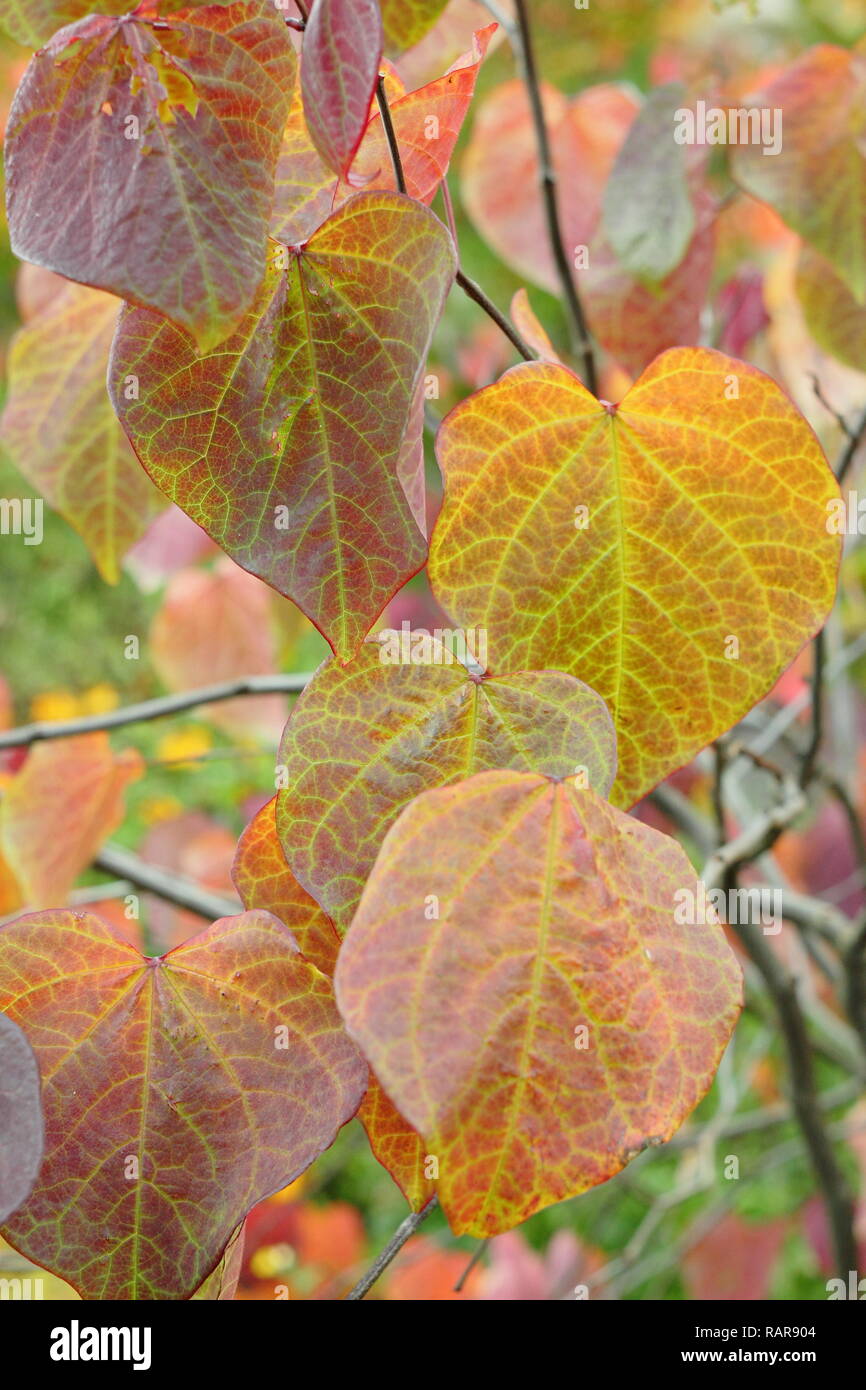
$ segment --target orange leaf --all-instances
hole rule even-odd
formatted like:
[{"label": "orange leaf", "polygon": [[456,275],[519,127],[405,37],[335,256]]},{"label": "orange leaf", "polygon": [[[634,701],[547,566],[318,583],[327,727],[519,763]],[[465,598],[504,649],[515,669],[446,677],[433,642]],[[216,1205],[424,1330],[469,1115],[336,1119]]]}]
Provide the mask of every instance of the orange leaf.
[{"label": "orange leaf", "polygon": [[[594,793],[524,773],[489,772],[415,798],[387,835],[337,963],[336,988],[340,1012],[394,1102],[423,1137],[439,1165],[437,1192],[454,1233],[490,1236],[511,1228],[546,1205],[572,1196],[612,1176],[646,1145],[667,1140],[708,1089],[739,1012],[742,982],[738,965],[719,925],[682,929],[674,919],[677,890],[695,891],[695,874],[680,845],[610,806]],[[430,922],[424,912],[431,894],[439,904],[439,916]]]},{"label": "orange leaf", "polygon": [[123,788],[142,774],[141,757],[132,749],[116,755],[104,732],[33,745],[21,770],[12,778],[0,802],[0,849],[17,877],[27,903],[34,908],[62,905],[79,874],[88,866],[106,838],[123,820]]},{"label": "orange leaf", "polygon": [[841,540],[828,532],[828,505],[840,492],[810,427],[775,383],[757,369],[707,349],[672,349],[654,361],[617,408],[597,401],[566,368],[540,363],[522,364],[454,409],[440,429],[436,448],[445,478],[445,502],[432,538],[429,570],[436,597],[459,624],[488,629],[490,666],[497,671],[548,666],[572,672],[597,690],[611,709],[617,733],[619,768],[611,799],[628,806],[736,722],[764,695],[825,619],[833,603]]}]

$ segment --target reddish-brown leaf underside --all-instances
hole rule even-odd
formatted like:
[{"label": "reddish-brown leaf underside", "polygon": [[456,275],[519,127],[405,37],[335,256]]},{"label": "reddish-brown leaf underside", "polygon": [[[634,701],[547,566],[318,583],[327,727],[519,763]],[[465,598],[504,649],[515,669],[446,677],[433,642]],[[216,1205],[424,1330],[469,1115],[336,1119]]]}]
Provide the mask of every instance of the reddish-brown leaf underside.
[{"label": "reddish-brown leaf underside", "polygon": [[317,0],[304,34],[301,59],[301,87],[306,124],[313,144],[327,165],[338,175],[347,176],[367,124],[371,100],[376,86],[382,50],[382,22],[378,0]]},{"label": "reddish-brown leaf underside", "polygon": [[190,331],[202,350],[216,345],[240,324],[264,275],[274,175],[296,72],[296,59],[283,22],[268,0],[246,0],[227,6],[196,9],[152,24],[145,15],[93,16],[63,30],[33,58],[15,95],[6,143],[8,217],[13,250],[21,258],[160,311]]},{"label": "reddish-brown leaf underside", "polygon": [[[119,323],[108,379],[115,407],[140,459],[155,482],[237,562],[295,601],[319,628],[340,658],[349,659],[393,593],[423,565],[427,548],[401,481],[402,448],[416,387],[456,264],[449,233],[431,212],[398,193],[361,193],[340,207],[303,247],[286,249],[274,243],[266,279],[238,332],[214,353],[200,357],[186,334],[150,310],[131,309]],[[139,399],[127,399],[123,383],[132,374],[141,382]]]},{"label": "reddish-brown leaf underside", "polygon": [[41,1066],[46,1127],[46,1157],[33,1194],[2,1231],[21,1253],[68,1279],[87,1299],[189,1299],[216,1266],[234,1230],[252,1205],[295,1179],[332,1142],[337,1131],[356,1111],[367,1083],[368,1067],[346,1035],[333,1002],[331,983],[300,954],[288,928],[267,912],[250,912],[218,922],[163,958],[145,959],[98,917],[59,911],[27,915],[0,929],[0,1008],[25,1029]]},{"label": "reddish-brown leaf underside", "polygon": [[31,1192],[41,1164],[44,1144],[44,1127],[41,1103],[39,1069],[32,1049],[24,1033],[11,1019],[0,1013],[0,1221],[4,1221],[22,1205]]},{"label": "reddish-brown leaf underside", "polygon": [[[436,1189],[453,1231],[487,1237],[501,1233],[546,1205],[577,1194],[617,1173],[642,1147],[668,1139],[708,1088],[741,1006],[741,973],[720,925],[676,926],[674,915],[678,890],[696,891],[695,874],[679,844],[609,806],[594,793],[526,774],[492,771],[415,798],[387,835],[337,963],[336,990],[341,1013],[393,1101],[419,1132],[440,1166]],[[439,915],[431,921],[424,908],[433,895]]]}]

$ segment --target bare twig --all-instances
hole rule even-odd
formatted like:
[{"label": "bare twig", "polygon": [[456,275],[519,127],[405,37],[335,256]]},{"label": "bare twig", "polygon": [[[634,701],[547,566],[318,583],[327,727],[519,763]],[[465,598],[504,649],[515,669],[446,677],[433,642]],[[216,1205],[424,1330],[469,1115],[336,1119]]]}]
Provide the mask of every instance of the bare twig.
[{"label": "bare twig", "polygon": [[192,912],[208,921],[238,914],[243,910],[239,900],[208,891],[189,879],[145,862],[133,853],[119,846],[106,844],[94,859],[95,867],[144,891],[149,892],[174,905]]},{"label": "bare twig", "polygon": [[241,697],[280,693],[299,693],[312,678],[311,674],[298,674],[243,677],[197,689],[157,698],[103,713],[74,719],[33,723],[0,733],[0,749],[26,746],[39,741],[65,738],[96,731],[109,730],[168,716],[201,706]]},{"label": "bare twig", "polygon": [[420,1226],[438,1205],[438,1198],[434,1195],[420,1211],[411,1213],[406,1217],[384,1249],[363,1277],[346,1296],[346,1301],[361,1301],[373,1285]]},{"label": "bare twig", "polygon": [[812,647],[812,669],[810,681],[812,695],[811,702],[811,725],[808,743],[801,762],[799,777],[800,787],[807,788],[815,775],[817,759],[823,738],[824,678],[826,643],[825,630],[817,634]]},{"label": "bare twig", "polygon": [[573,350],[582,359],[585,384],[594,395],[598,395],[595,359],[589,330],[563,241],[559,218],[556,178],[550,146],[534,53],[526,0],[516,0],[516,14],[519,37],[518,52],[531,107],[539,155],[540,174],[549,238],[567,309]]},{"label": "bare twig", "polygon": [[[482,308],[508,338],[526,362],[536,360],[536,356],[518,331],[496,307],[482,289],[458,266],[455,279],[457,283],[472,300]],[[384,76],[380,74],[377,84],[376,93],[397,186],[400,192],[406,193],[407,189],[401,157],[384,85]],[[450,200],[444,179],[442,183],[443,196],[446,200],[446,214],[450,206]],[[456,249],[456,238],[452,214],[450,218],[451,230]]]},{"label": "bare twig", "polygon": [[396,185],[399,192],[406,194],[407,188],[401,157],[385,88],[385,77],[384,73],[379,73],[376,86],[376,97],[393,167]]},{"label": "bare twig", "polygon": [[489,1237],[481,1240],[475,1250],[456,1283],[453,1285],[454,1292],[462,1292],[464,1286],[472,1270],[476,1267],[489,1245]]}]

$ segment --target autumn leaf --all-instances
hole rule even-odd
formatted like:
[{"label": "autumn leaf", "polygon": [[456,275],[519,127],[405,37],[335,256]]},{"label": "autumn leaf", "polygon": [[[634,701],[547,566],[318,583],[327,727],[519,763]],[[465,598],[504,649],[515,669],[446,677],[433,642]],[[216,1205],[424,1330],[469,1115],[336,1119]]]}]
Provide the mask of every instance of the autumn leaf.
[{"label": "autumn leaf", "polygon": [[[252,912],[220,921],[163,958],[145,959],[99,918],[63,911],[25,916],[0,929],[0,1006],[26,1030],[42,1069],[47,1142],[45,1162],[32,1196],[4,1228],[4,1235],[20,1252],[64,1276],[88,1299],[187,1299],[216,1266],[235,1228],[252,1205],[292,1181],[323,1151],[357,1108],[367,1082],[367,1066],[343,1031],[328,981],[298,953],[290,931],[267,912]],[[99,1133],[99,1149],[87,1148],[94,1133]]]},{"label": "autumn leaf", "polygon": [[[210,355],[199,357],[187,336],[150,310],[130,310],[120,322],[108,376],[115,407],[138,455],[157,485],[243,566],[298,603],[343,659],[351,656],[388,600],[425,561],[426,546],[397,472],[415,390],[455,267],[452,240],[436,216],[400,194],[363,192],[341,206],[302,248],[273,247],[267,278],[239,332]],[[141,376],[140,399],[127,400],[122,384],[130,374]],[[202,406],[191,416],[188,403],[195,398]]]},{"label": "autumn leaf", "polygon": [[453,649],[428,635],[425,664],[399,660],[399,653],[389,653],[387,641],[371,639],[346,666],[333,659],[322,666],[296,701],[279,753],[286,784],[277,794],[277,825],[287,861],[299,880],[345,934],[383,839],[399,813],[417,794],[487,769],[506,768],[577,778],[607,794],[617,765],[611,718],[602,700],[580,681],[557,670],[523,670],[489,679],[471,675],[459,658],[447,663]]},{"label": "autumn leaf", "polygon": [[301,952],[328,977],[332,976],[340,941],[332,923],[320,906],[301,886],[288,867],[277,833],[275,816],[276,798],[272,798],[250,822],[239,841],[232,869],[232,879],[245,908],[271,911],[290,929]]},{"label": "autumn leaf", "polygon": [[284,23],[267,0],[195,9],[154,22],[138,12],[119,19],[95,15],[61,31],[33,58],[15,95],[6,144],[9,225],[13,251],[21,258],[160,311],[192,333],[202,351],[215,346],[241,324],[265,271],[267,229],[277,160],[297,62]]},{"label": "autumn leaf", "polygon": [[425,1167],[428,1157],[427,1144],[398,1111],[376,1078],[371,1075],[371,1081],[357,1115],[363,1125],[374,1156],[388,1172],[402,1192],[413,1211],[420,1211],[435,1193],[436,1184],[425,1176]]},{"label": "autumn leaf", "polygon": [[[332,922],[315,900],[303,889],[288,867],[277,833],[275,813],[277,800],[273,797],[252,820],[239,841],[232,872],[235,885],[246,909],[259,908],[270,911],[289,927],[302,953],[330,979],[334,972],[340,940]],[[358,1116],[366,1130],[372,1151],[404,1193],[413,1209],[420,1209],[434,1190],[423,1176],[424,1149],[422,1142],[384,1094],[372,1074]]]},{"label": "autumn leaf", "polygon": [[[93,13],[96,7],[96,0],[0,0],[0,25],[20,44],[34,48],[40,47],[60,28]],[[144,13],[147,9],[156,14],[157,8],[163,14],[180,9],[192,9],[200,5],[230,5],[234,0],[158,0],[151,0],[150,5],[142,4],[138,7]],[[98,10],[101,15],[122,16],[131,12],[130,0],[98,0]]]},{"label": "autumn leaf", "polygon": [[328,166],[340,176],[347,176],[367,124],[370,106],[376,86],[382,49],[382,21],[377,0],[316,0],[304,36],[301,60],[301,88],[306,125],[314,146]]},{"label": "autumn leaf", "polygon": [[651,90],[634,119],[614,163],[603,193],[603,228],[621,265],[639,280],[657,282],[662,280],[682,262],[695,231],[696,219],[688,182],[685,149],[672,138],[674,111],[684,105],[685,89],[678,83]]},{"label": "autumn leaf", "polygon": [[850,289],[827,261],[805,243],[801,249],[796,271],[796,289],[809,333],[819,347],[855,370],[866,373],[866,304],[858,303]]},{"label": "autumn leaf", "polygon": [[448,0],[379,0],[387,50],[392,55],[398,54],[417,43],[433,25],[447,5]]},{"label": "autumn leaf", "polygon": [[[389,831],[340,954],[335,979],[339,1010],[389,1095],[439,1160],[438,1195],[454,1233],[491,1236],[513,1227],[544,1206],[568,1198],[612,1176],[646,1145],[666,1141],[707,1091],[737,1018],[741,999],[741,973],[720,925],[680,928],[674,918],[677,891],[695,891],[695,874],[679,844],[609,806],[595,792],[524,773],[488,772],[417,797]],[[430,921],[424,905],[436,901],[439,914]]]},{"label": "autumn leaf", "polygon": [[8,395],[0,426],[0,437],[19,471],[81,535],[106,582],[118,583],[122,558],[166,504],[143,471],[116,418],[105,389],[109,352],[121,303],[111,295],[69,282],[17,333],[11,344],[8,365]]},{"label": "autumn leaf", "polygon": [[38,908],[63,904],[78,875],[89,865],[104,841],[123,819],[123,792],[127,784],[142,774],[142,760],[133,749],[116,755],[103,731],[31,746],[25,763],[7,785],[0,801],[0,850],[14,872],[29,906]]},{"label": "autumn leaf", "polygon": [[[225,557],[220,557],[212,571],[189,567],[171,577],[161,606],[151,624],[148,645],[154,668],[169,690],[183,691],[236,678],[273,673],[276,665],[276,630],[271,611],[277,600],[272,592]],[[276,694],[241,698],[199,708],[200,716],[241,737],[276,741],[286,718],[286,697]]]},{"label": "autumn leaf", "polygon": [[[399,95],[389,103],[408,194],[425,203],[431,202],[445,175],[473,95],[479,70],[497,26],[493,24],[475,32],[471,49],[457,59],[447,73],[415,91]],[[376,111],[371,118],[353,166],[353,177],[370,182],[370,186],[392,188],[396,187],[389,149],[380,114]]]},{"label": "autumn leaf", "polygon": [[[618,84],[602,84],[584,89],[571,103],[553,87],[542,84],[541,93],[557,178],[562,235],[592,330],[599,342],[632,374],[637,374],[656,354],[673,345],[698,341],[701,312],[709,285],[713,254],[712,220],[714,205],[695,168],[689,185],[696,232],[673,270],[650,288],[621,263],[606,233],[602,215],[606,188],[619,159],[629,168],[635,161],[625,145],[636,120],[654,122],[657,112],[644,116],[634,98]],[[521,277],[557,295],[561,293],[559,276],[550,247],[540,181],[536,138],[528,99],[522,82],[512,81],[497,87],[479,107],[462,166],[462,200],[470,218],[483,237]],[[657,252],[655,266],[663,264]]]},{"label": "autumn leaf", "polygon": [[731,149],[732,174],[742,188],[768,204],[832,266],[861,306],[866,300],[866,148],[864,144],[864,104],[866,100],[866,52],[852,52],[829,45],[819,45],[805,53],[745,104],[748,109],[783,113],[784,130],[780,148],[768,157],[763,142],[744,142]]},{"label": "autumn leaf", "polygon": [[779,675],[825,620],[834,598],[841,540],[828,532],[828,506],[839,490],[810,427],[772,380],[754,368],[705,348],[667,351],[650,366],[617,407],[596,400],[568,370],[547,363],[522,364],[454,409],[440,429],[437,444],[446,497],[431,543],[429,573],[436,596],[458,624],[486,628],[493,671],[550,667],[569,671],[595,688],[611,709],[617,734],[619,769],[611,800],[628,807],[732,725],[771,689]]},{"label": "autumn leaf", "polygon": [[12,1020],[0,1013],[0,1221],[4,1221],[18,1209],[30,1195],[42,1161],[44,1145],[44,1130],[39,1069],[32,1049],[24,1033]]},{"label": "autumn leaf", "polygon": [[510,307],[512,321],[528,343],[542,360],[559,363],[560,359],[553,347],[549,337],[531,305],[527,291],[522,288],[515,292]]},{"label": "autumn leaf", "polygon": [[[409,93],[391,77],[389,103],[407,191],[412,198],[430,204],[446,173],[473,94],[480,66],[497,26],[493,24],[474,33],[472,50],[459,57],[445,75]],[[277,172],[271,229],[273,237],[292,244],[304,240],[316,230],[332,210],[356,191],[348,181],[337,179],[318,154],[307,130],[300,93],[296,94],[287,120]],[[351,169],[351,181],[372,190],[397,188],[389,147],[379,111],[372,112]]]}]

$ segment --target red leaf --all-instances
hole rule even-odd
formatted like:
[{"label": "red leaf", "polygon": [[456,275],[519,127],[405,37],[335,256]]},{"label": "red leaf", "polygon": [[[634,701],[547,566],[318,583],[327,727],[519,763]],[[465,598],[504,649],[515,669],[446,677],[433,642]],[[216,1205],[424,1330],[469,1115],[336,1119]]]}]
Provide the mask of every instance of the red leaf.
[{"label": "red leaf", "polygon": [[33,1194],[3,1231],[22,1254],[62,1275],[88,1299],[187,1299],[216,1266],[235,1228],[255,1203],[294,1180],[333,1140],[338,1129],[354,1114],[367,1083],[367,1067],[346,1036],[333,1003],[330,982],[299,954],[289,930],[268,913],[255,912],[220,921],[163,958],[145,959],[98,917],[59,911],[25,916],[0,929],[0,1006],[27,1031],[43,1073],[47,1141],[45,1161]]},{"label": "red leaf", "polygon": [[[154,481],[240,564],[298,603],[343,659],[350,657],[390,597],[423,563],[427,549],[398,474],[417,381],[454,271],[454,245],[435,215],[399,193],[360,193],[340,208],[301,249],[276,247],[266,280],[239,332],[213,354],[199,357],[187,335],[149,310],[130,310],[120,322],[108,374],[115,406],[138,454]],[[122,383],[130,373],[141,376],[140,400],[126,400]]]},{"label": "red leaf", "polygon": [[382,51],[382,23],[378,0],[317,0],[304,35],[301,63],[301,86],[306,123],[314,145],[326,163],[339,175],[347,175],[367,124],[371,100],[375,90]]},{"label": "red leaf", "polygon": [[95,15],[63,30],[32,59],[14,100],[6,146],[9,223],[13,249],[19,257],[164,313],[192,332],[202,350],[213,346],[238,327],[265,272],[266,237],[276,163],[295,76],[296,60],[284,23],[267,0],[196,9],[153,23],[138,12],[118,19]]}]

